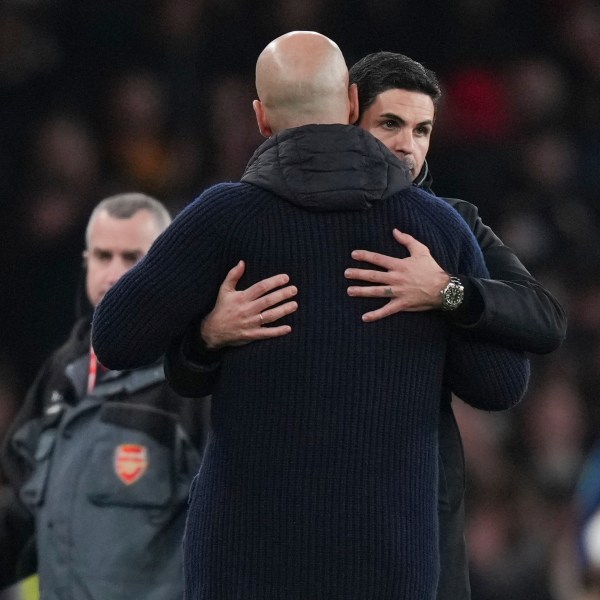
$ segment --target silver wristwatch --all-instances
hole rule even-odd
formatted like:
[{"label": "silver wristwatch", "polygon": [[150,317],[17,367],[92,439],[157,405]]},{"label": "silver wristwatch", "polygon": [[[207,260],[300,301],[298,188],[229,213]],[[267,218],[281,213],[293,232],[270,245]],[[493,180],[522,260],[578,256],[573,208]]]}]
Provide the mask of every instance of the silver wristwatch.
[{"label": "silver wristwatch", "polygon": [[462,303],[464,299],[464,287],[459,278],[451,276],[448,284],[440,292],[442,299],[441,311],[452,311],[457,309]]}]

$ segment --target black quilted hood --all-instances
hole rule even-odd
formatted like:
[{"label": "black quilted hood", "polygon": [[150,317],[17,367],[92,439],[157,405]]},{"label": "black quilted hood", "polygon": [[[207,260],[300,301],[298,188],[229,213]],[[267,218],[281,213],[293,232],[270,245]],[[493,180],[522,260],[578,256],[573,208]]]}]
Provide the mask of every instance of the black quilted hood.
[{"label": "black quilted hood", "polygon": [[410,173],[406,166],[372,135],[354,125],[308,125],[284,130],[270,138],[259,147],[248,164],[242,180],[267,190],[304,209],[315,211],[367,210],[375,203],[411,185]]}]

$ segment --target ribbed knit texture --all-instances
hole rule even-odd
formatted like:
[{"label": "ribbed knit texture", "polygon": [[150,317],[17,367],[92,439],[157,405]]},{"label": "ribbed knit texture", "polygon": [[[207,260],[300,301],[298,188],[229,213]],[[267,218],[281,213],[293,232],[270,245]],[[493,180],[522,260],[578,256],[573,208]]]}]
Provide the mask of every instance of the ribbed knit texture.
[{"label": "ribbed knit texture", "polygon": [[[407,252],[393,241],[391,229],[395,226],[427,244],[435,258],[447,271],[486,276],[479,249],[460,217],[448,205],[413,187],[374,204],[371,209],[312,213],[251,184],[217,184],[182,212],[139,265],[130,271],[103,300],[94,317],[94,345],[100,361],[112,367],[124,368],[149,362],[164,352],[171,337],[181,334],[195,314],[210,311],[223,276],[242,257],[248,264],[240,289],[274,273],[287,273],[299,290],[299,310],[285,320],[294,328],[291,335],[231,349],[226,355],[212,405],[213,435],[191,495],[185,543],[186,600],[426,600],[434,598],[439,567],[437,523],[437,423],[445,365],[449,367],[448,381],[473,405],[491,409],[507,408],[519,400],[526,386],[529,365],[522,355],[452,335],[439,313],[403,313],[375,323],[363,323],[360,316],[386,300],[347,297],[344,269],[353,264],[350,253],[357,247],[405,257]],[[335,161],[332,157],[332,186],[336,186]]]}]

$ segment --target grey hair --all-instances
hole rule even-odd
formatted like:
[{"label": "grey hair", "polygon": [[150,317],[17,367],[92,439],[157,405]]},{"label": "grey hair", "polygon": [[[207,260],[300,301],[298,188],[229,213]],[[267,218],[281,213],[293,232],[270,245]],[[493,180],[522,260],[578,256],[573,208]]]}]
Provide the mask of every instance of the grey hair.
[{"label": "grey hair", "polygon": [[138,212],[142,210],[148,211],[152,216],[160,233],[164,231],[171,222],[171,215],[163,204],[154,198],[144,194],[136,192],[124,193],[111,196],[104,199],[95,207],[89,219],[86,229],[85,235],[86,247],[89,247],[90,239],[91,226],[94,220],[100,212],[105,211],[113,218],[122,219],[126,219],[130,218]]}]

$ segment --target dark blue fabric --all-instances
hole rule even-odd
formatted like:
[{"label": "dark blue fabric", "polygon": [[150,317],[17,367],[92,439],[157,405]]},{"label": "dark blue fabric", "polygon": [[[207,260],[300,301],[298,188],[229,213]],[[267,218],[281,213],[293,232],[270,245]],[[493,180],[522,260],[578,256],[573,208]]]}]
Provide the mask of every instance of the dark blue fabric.
[{"label": "dark blue fabric", "polygon": [[[487,275],[477,243],[459,215],[447,204],[418,189],[407,188],[373,203],[369,210],[345,210],[309,211],[253,184],[239,183],[215,185],[182,212],[141,261],[105,297],[94,316],[94,345],[101,362],[115,368],[143,364],[165,351],[171,339],[183,334],[193,317],[211,310],[219,286],[230,267],[243,257],[248,265],[240,289],[273,273],[287,273],[300,290],[298,311],[286,319],[293,329],[291,335],[233,349],[225,355],[212,403],[212,436],[191,494],[185,542],[186,595],[187,599],[310,600],[426,600],[435,598],[439,568],[437,503],[439,405],[444,381],[466,401],[489,410],[508,408],[522,397],[529,369],[524,355],[454,334],[440,315],[433,313],[403,313],[375,323],[363,323],[360,315],[381,305],[384,299],[348,298],[343,274],[354,248],[375,249],[389,255],[406,256],[390,234],[394,226],[423,241],[446,270],[480,276]],[[336,151],[330,155],[331,192],[346,183],[336,170]],[[344,189],[351,200],[363,192]]]}]

